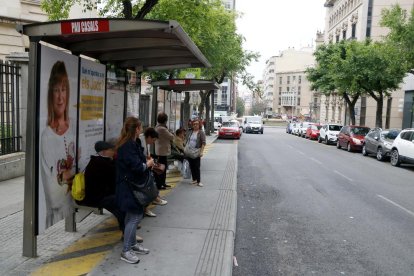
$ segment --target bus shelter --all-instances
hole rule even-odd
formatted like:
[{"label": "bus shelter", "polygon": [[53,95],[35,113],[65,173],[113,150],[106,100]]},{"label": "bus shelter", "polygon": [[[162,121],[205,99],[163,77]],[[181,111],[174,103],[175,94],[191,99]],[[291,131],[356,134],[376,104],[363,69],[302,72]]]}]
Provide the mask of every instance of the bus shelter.
[{"label": "bus shelter", "polygon": [[[127,91],[141,79],[130,72],[196,67],[210,67],[208,61],[176,21],[164,21],[109,19],[100,18],[71,20],[25,25],[18,31],[30,37],[28,98],[27,111],[27,139],[24,208],[23,256],[35,258],[37,250],[37,236],[47,228],[65,218],[65,231],[76,231],[75,215],[73,201],[70,194],[70,180],[76,172],[82,171],[86,167],[90,155],[94,153],[94,143],[99,140],[107,140],[118,136],[127,113]],[[121,70],[124,74],[116,74]]]},{"label": "bus shelter", "polygon": [[[181,107],[185,104],[181,102],[181,92],[200,91],[206,91],[217,90],[221,87],[215,81],[199,79],[171,79],[167,80],[155,81],[150,84],[153,86],[153,98],[152,105],[153,103],[152,111],[153,125],[156,125],[156,114],[161,111],[166,112],[169,116],[169,129],[174,130],[184,126],[184,125],[190,117],[190,114],[184,114],[185,108]],[[214,103],[214,92],[211,95],[212,102],[211,107]]]}]

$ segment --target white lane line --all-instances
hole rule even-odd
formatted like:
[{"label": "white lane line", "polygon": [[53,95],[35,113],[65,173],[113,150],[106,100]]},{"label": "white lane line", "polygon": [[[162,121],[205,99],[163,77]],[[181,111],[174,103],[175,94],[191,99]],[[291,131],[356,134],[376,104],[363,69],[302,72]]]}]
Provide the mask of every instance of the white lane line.
[{"label": "white lane line", "polygon": [[335,173],[341,176],[351,182],[353,182],[353,179],[350,178],[335,170],[334,169],[334,173]]},{"label": "white lane line", "polygon": [[301,151],[297,150],[298,153],[302,155],[305,155],[305,153]]},{"label": "white lane line", "polygon": [[318,160],[314,158],[308,158],[311,160],[320,165],[323,165],[321,164],[323,163]]},{"label": "white lane line", "polygon": [[294,147],[290,145],[287,145],[289,148],[294,149]]},{"label": "white lane line", "polygon": [[380,198],[401,209],[408,213],[409,214],[414,217],[414,212],[411,211],[400,205],[385,197],[381,195],[376,195]]}]

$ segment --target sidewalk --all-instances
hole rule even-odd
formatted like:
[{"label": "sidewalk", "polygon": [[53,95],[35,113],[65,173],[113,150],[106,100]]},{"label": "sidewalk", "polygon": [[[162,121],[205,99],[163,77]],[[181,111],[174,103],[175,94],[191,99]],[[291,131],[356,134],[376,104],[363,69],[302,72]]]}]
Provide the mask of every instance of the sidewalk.
[{"label": "sidewalk", "polygon": [[[89,273],[89,275],[190,275],[231,275],[233,262],[233,247],[235,235],[237,203],[236,185],[237,177],[237,144],[211,144],[217,136],[208,136],[208,147],[201,163],[202,181],[205,186],[201,188],[190,184],[190,180],[185,180],[172,173],[166,180],[174,186],[167,194],[168,205],[154,207],[157,218],[145,218],[141,223],[142,228],[138,232],[144,239],[144,246],[152,250],[149,255],[140,256],[140,263],[132,265],[120,260],[121,247],[120,234],[116,229],[116,222],[110,214],[100,215],[93,214],[77,225],[79,232],[69,233],[64,231],[64,222],[58,223],[38,237],[38,258],[22,258],[22,228],[23,212],[14,213],[0,220],[1,239],[3,246],[0,250],[0,269],[8,275],[26,275],[31,273],[39,275],[80,275]],[[7,195],[2,194],[5,186],[0,182],[0,201]]]}]

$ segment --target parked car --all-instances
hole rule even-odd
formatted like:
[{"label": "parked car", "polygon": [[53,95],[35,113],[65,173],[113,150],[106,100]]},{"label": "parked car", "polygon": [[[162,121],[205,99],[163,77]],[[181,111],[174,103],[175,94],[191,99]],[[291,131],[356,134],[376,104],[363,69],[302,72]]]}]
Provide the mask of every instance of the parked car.
[{"label": "parked car", "polygon": [[223,122],[221,127],[218,131],[218,138],[231,138],[240,139],[242,131],[242,130],[238,122],[236,121],[229,121],[227,122]]},{"label": "parked car", "polygon": [[296,123],[293,123],[291,134],[296,135],[298,135],[299,130],[300,126],[300,123],[298,122],[294,122]]},{"label": "parked car", "polygon": [[327,145],[331,143],[334,144],[337,142],[338,136],[340,131],[343,126],[338,124],[334,124],[328,123],[329,124],[324,124],[320,130],[320,134],[318,138],[318,142],[321,143],[323,140]]},{"label": "parked car", "polygon": [[343,127],[342,128],[338,136],[337,144],[337,148],[340,149],[344,146],[346,148],[348,152],[355,151],[362,151],[362,146],[364,142],[365,135],[369,132],[370,128],[369,127],[361,126],[348,125]]},{"label": "parked car", "polygon": [[320,132],[320,130],[322,126],[318,124],[311,124],[313,125],[309,125],[307,129],[305,134],[305,138],[313,140],[313,139],[316,140],[318,139]]},{"label": "parked car", "polygon": [[366,136],[362,149],[362,153],[365,157],[370,154],[376,154],[377,160],[382,161],[389,157],[391,152],[393,142],[398,135],[402,131],[399,129],[389,129],[383,130],[380,128],[376,128],[371,130]]},{"label": "parked car", "polygon": [[221,127],[222,124],[218,121],[214,121],[214,129],[217,130]]},{"label": "parked car", "polygon": [[312,124],[311,122],[303,122],[301,123],[300,124],[299,130],[298,132],[298,136],[303,137],[305,137],[306,132],[306,128],[307,130],[308,126]]},{"label": "parked car", "polygon": [[405,129],[401,131],[394,141],[392,145],[391,154],[391,165],[396,166],[400,166],[401,163],[409,163],[414,164],[414,128],[409,129]]}]

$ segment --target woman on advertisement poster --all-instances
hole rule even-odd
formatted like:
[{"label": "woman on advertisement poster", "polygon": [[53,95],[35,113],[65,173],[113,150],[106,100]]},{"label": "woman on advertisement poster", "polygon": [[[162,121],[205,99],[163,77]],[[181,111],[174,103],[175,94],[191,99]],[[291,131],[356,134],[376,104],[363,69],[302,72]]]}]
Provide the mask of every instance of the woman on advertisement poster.
[{"label": "woman on advertisement poster", "polygon": [[73,203],[70,192],[72,182],[75,172],[75,151],[76,147],[75,142],[76,126],[75,121],[71,121],[69,117],[69,107],[70,91],[68,75],[63,61],[56,61],[52,67],[48,83],[47,102],[47,108],[48,112],[46,128],[42,131],[40,152],[41,158],[40,168],[41,174],[41,180],[44,190],[46,205],[46,216],[45,229],[72,213],[73,209]]}]

